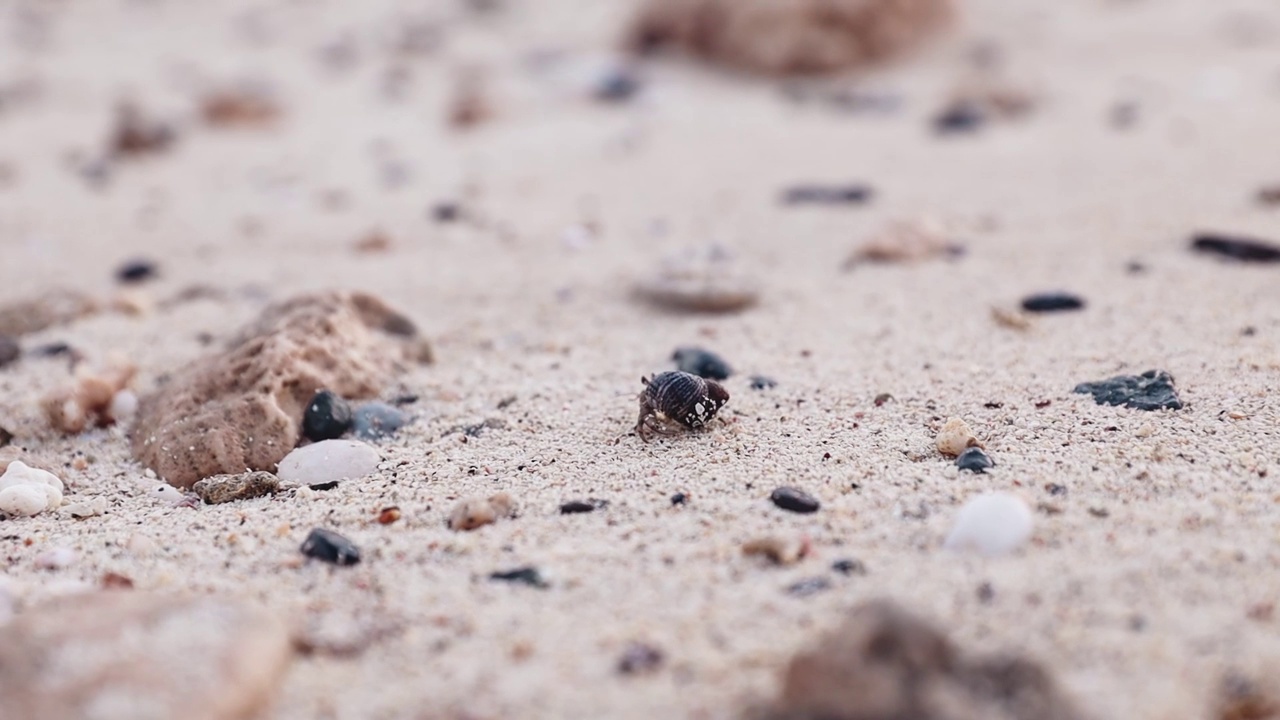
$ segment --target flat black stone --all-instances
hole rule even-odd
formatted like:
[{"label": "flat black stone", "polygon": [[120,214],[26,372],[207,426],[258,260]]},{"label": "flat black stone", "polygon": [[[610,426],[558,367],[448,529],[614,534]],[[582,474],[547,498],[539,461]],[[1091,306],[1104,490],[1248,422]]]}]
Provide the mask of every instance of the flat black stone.
[{"label": "flat black stone", "polygon": [[687,495],[681,491],[671,496],[670,501],[673,506],[685,505],[687,503],[688,499]]},{"label": "flat black stone", "polygon": [[603,509],[608,505],[608,501],[594,498],[589,498],[584,501],[579,500],[569,501],[561,504],[559,509],[561,514],[576,514],[593,512],[598,509]]},{"label": "flat black stone", "polygon": [[732,373],[732,369],[721,357],[714,353],[698,347],[682,347],[676,349],[671,358],[676,364],[679,371],[689,373],[706,379],[721,380],[727,379]]},{"label": "flat black stone", "polygon": [[351,408],[343,398],[328,390],[320,390],[313,397],[304,414],[302,431],[305,438],[317,442],[323,440],[339,438],[350,429],[353,421]]},{"label": "flat black stone", "polygon": [[980,474],[995,466],[993,460],[987,455],[983,449],[976,447],[972,447],[965,450],[957,459],[955,464],[961,470],[966,470]]},{"label": "flat black stone", "polygon": [[299,549],[305,556],[341,566],[347,566],[356,564],[360,562],[360,551],[350,540],[335,532],[325,529],[317,528],[312,530]]},{"label": "flat black stone", "polygon": [[1028,312],[1051,312],[1079,310],[1085,308],[1085,301],[1078,296],[1067,293],[1042,293],[1028,296],[1022,300],[1021,307]]},{"label": "flat black stone", "polygon": [[830,589],[833,586],[828,578],[819,576],[801,580],[787,587],[786,590],[787,594],[797,597],[807,597]]},{"label": "flat black stone", "polygon": [[956,102],[942,111],[932,119],[932,126],[935,133],[941,135],[945,135],[976,132],[985,124],[986,116],[980,107],[973,102]]},{"label": "flat black stone", "polygon": [[492,580],[519,583],[542,589],[549,587],[549,583],[542,577],[538,569],[532,566],[527,566],[507,571],[492,572],[489,577]]},{"label": "flat black stone", "polygon": [[777,381],[770,377],[759,375],[755,375],[750,377],[750,388],[754,390],[762,390],[771,389],[777,386]]},{"label": "flat black stone", "polygon": [[787,205],[813,204],[824,205],[838,205],[861,204],[868,202],[874,195],[872,188],[862,183],[838,186],[812,185],[799,185],[785,189],[782,196],[782,202]]},{"label": "flat black stone", "polygon": [[0,367],[3,367],[15,361],[21,354],[21,347],[18,341],[13,337],[8,335],[0,334]]},{"label": "flat black stone", "polygon": [[1197,235],[1192,239],[1192,249],[1199,252],[1218,255],[1222,257],[1245,262],[1270,263],[1280,262],[1280,245],[1257,239],[1239,236],[1228,236],[1206,233]]},{"label": "flat black stone", "polygon": [[1180,409],[1184,406],[1179,398],[1173,385],[1173,379],[1166,371],[1150,370],[1137,376],[1117,376],[1102,381],[1078,384],[1074,389],[1074,393],[1091,394],[1097,404],[1122,405],[1139,410]]},{"label": "flat black stone", "polygon": [[775,489],[771,494],[770,499],[776,507],[789,511],[804,514],[815,513],[820,507],[820,502],[813,496],[797,488],[785,486]]},{"label": "flat black stone", "polygon": [[831,566],[832,570],[844,575],[866,575],[867,571],[864,563],[856,559],[847,558],[835,561]]},{"label": "flat black stone", "polygon": [[338,487],[339,481],[335,480],[326,482],[308,485],[308,488],[315,491],[326,491],[334,489]]},{"label": "flat black stone", "polygon": [[122,264],[116,271],[116,279],[122,283],[139,283],[153,278],[158,274],[156,264],[150,260],[142,259],[135,259]]}]

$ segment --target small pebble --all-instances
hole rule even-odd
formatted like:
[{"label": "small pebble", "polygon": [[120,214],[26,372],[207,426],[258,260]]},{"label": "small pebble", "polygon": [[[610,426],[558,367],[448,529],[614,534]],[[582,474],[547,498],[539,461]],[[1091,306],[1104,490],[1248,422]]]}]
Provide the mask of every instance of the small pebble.
[{"label": "small pebble", "polygon": [[126,423],[136,414],[139,403],[138,397],[132,390],[122,389],[114,394],[107,409],[107,418],[110,422],[119,423]]},{"label": "small pebble", "polygon": [[521,583],[537,588],[544,589],[550,586],[537,568],[532,566],[527,566],[507,571],[492,572],[489,576],[491,580]]},{"label": "small pebble", "polygon": [[1080,297],[1069,293],[1059,292],[1044,293],[1027,296],[1021,302],[1022,309],[1028,312],[1040,313],[1079,310],[1085,308],[1085,301]]},{"label": "small pebble", "polygon": [[343,398],[328,390],[320,390],[313,397],[304,414],[302,430],[305,437],[315,442],[339,438],[350,429],[352,422],[352,412],[350,406]]},{"label": "small pebble", "polygon": [[293,449],[279,464],[277,474],[280,480],[290,483],[315,484],[350,479],[360,479],[374,472],[380,460],[377,451],[366,443],[350,440],[332,439]]},{"label": "small pebble", "polygon": [[956,460],[956,466],[961,470],[967,470],[979,474],[985,473],[986,470],[996,465],[981,447],[970,447],[963,451]]},{"label": "small pebble", "polygon": [[854,559],[841,559],[834,562],[831,566],[832,570],[844,575],[866,575],[867,571],[865,565],[860,560]]},{"label": "small pebble", "polygon": [[939,431],[935,441],[936,447],[941,454],[951,457],[959,457],[966,449],[982,446],[968,425],[960,418],[952,417],[947,420]]},{"label": "small pebble", "polygon": [[672,506],[678,506],[687,504],[688,500],[688,496],[684,492],[679,492],[672,495],[670,499]]},{"label": "small pebble", "polygon": [[951,531],[944,542],[944,548],[956,551],[971,550],[990,557],[1008,554],[1018,549],[1028,541],[1032,534],[1033,516],[1032,511],[1023,500],[1009,493],[997,492],[983,494],[969,500],[958,513]]},{"label": "small pebble", "polygon": [[1238,236],[1227,236],[1215,234],[1201,234],[1194,237],[1192,243],[1193,250],[1203,253],[1216,255],[1226,258],[1244,262],[1271,263],[1280,262],[1280,245],[1258,239]]},{"label": "small pebble", "polygon": [[774,505],[782,509],[803,514],[815,513],[820,507],[820,502],[812,495],[795,487],[783,486],[772,491],[770,498]]},{"label": "small pebble", "polygon": [[152,279],[157,276],[157,268],[154,262],[146,259],[134,259],[119,266],[116,271],[116,279],[122,283],[138,283]]},{"label": "small pebble", "polygon": [[986,120],[986,116],[979,104],[969,101],[959,101],[945,108],[932,119],[932,126],[935,133],[941,135],[947,135],[974,132],[980,129]]},{"label": "small pebble", "polygon": [[352,425],[356,437],[365,440],[376,440],[393,435],[408,422],[409,418],[404,412],[389,404],[378,402],[370,402],[362,405],[356,409],[353,416]]},{"label": "small pebble", "polygon": [[717,380],[726,380],[732,373],[731,367],[721,357],[714,353],[698,347],[681,347],[674,351],[671,359],[675,362],[679,371],[686,372],[703,378]]},{"label": "small pebble", "polygon": [[0,334],[0,369],[15,361],[21,354],[21,346],[15,338],[9,335],[4,334]]},{"label": "small pebble", "polygon": [[1079,384],[1074,388],[1073,393],[1091,394],[1097,404],[1120,405],[1141,410],[1151,411],[1161,409],[1181,409],[1183,405],[1173,385],[1173,379],[1167,372],[1158,370],[1149,370],[1137,376],[1116,376],[1106,380]]},{"label": "small pebble", "polygon": [[34,563],[37,568],[51,570],[59,570],[71,566],[78,558],[78,554],[72,548],[66,547],[58,547],[45,551],[36,557]]},{"label": "small pebble", "polygon": [[455,531],[469,531],[493,523],[498,519],[514,517],[516,510],[514,499],[507,492],[500,492],[488,498],[467,498],[459,501],[452,510],[447,525]]},{"label": "small pebble", "polygon": [[589,498],[585,501],[569,501],[561,504],[559,508],[560,514],[576,514],[592,512],[598,509],[602,509],[608,506],[608,501],[594,498]]},{"label": "small pebble", "polygon": [[300,547],[300,552],[305,556],[341,566],[347,566],[356,564],[360,562],[360,551],[350,540],[335,532],[325,529],[317,528],[312,530]]},{"label": "small pebble", "polygon": [[786,588],[786,593],[796,597],[807,597],[829,589],[833,586],[828,578],[819,576],[817,577],[807,578],[792,584]]},{"label": "small pebble", "polygon": [[762,556],[774,564],[783,566],[794,564],[808,555],[811,548],[809,541],[805,538],[783,538],[775,536],[768,536],[747,541],[742,547],[743,554],[747,556]]},{"label": "small pebble", "polygon": [[259,497],[277,492],[280,486],[279,479],[271,473],[262,471],[232,475],[228,474],[212,476],[198,481],[192,486],[192,490],[207,504],[218,504]]},{"label": "small pebble", "polygon": [[870,186],[859,184],[850,184],[841,186],[829,185],[800,185],[787,188],[783,193],[782,202],[787,205],[810,204],[830,205],[853,204],[862,204],[870,200],[874,193]]},{"label": "small pebble", "polygon": [[452,202],[442,202],[434,205],[431,212],[432,216],[437,222],[444,223],[449,223],[458,220],[462,214],[461,208],[459,204]]},{"label": "small pebble", "polygon": [[770,377],[761,375],[754,375],[750,377],[750,388],[754,390],[763,390],[775,388],[777,385],[777,381]]},{"label": "small pebble", "polygon": [[653,672],[660,668],[664,661],[665,657],[662,651],[651,645],[639,642],[631,642],[624,650],[618,662],[618,672],[625,675],[633,675]]},{"label": "small pebble", "polygon": [[390,506],[380,510],[377,517],[377,523],[385,525],[394,523],[401,519],[402,515],[400,508],[396,506]]},{"label": "small pebble", "polygon": [[626,67],[610,67],[603,72],[595,83],[592,94],[598,100],[609,102],[620,102],[628,100],[636,94],[642,87],[641,81],[635,71]]}]

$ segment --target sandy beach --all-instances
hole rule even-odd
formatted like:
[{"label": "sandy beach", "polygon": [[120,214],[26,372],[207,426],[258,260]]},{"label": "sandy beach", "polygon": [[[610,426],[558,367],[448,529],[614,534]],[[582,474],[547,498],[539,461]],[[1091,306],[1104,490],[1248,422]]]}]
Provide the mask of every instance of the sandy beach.
[{"label": "sandy beach", "polygon": [[[1266,0],[964,1],[956,25],[901,60],[816,81],[762,77],[672,53],[634,65],[639,91],[617,102],[592,97],[637,6],[626,2],[154,2],[0,4],[0,306],[69,287],[101,302],[101,311],[19,337],[23,356],[0,369],[0,420],[19,456],[60,476],[68,503],[105,498],[107,512],[79,520],[60,510],[0,520],[0,625],[123,575],[134,591],[244,598],[284,621],[296,647],[259,718],[290,719],[743,718],[776,699],[785,665],[865,600],[887,598],[930,620],[968,653],[1017,652],[1040,662],[1089,718],[1246,718],[1222,710],[1223,678],[1244,677],[1280,705],[1280,264],[1230,261],[1190,250],[1197,232],[1280,241],[1280,204],[1260,201],[1259,190],[1280,183],[1280,6]],[[39,349],[64,342],[92,368],[122,357],[138,367],[130,387],[143,397],[226,343],[273,302],[329,289],[368,292],[413,320],[435,359],[395,374],[376,399],[399,399],[414,421],[374,445],[382,461],[367,478],[219,505],[176,504],[154,494],[159,479],[131,455],[126,422],[67,435],[51,428],[40,399],[72,381],[69,356]],[[670,369],[679,346],[709,348],[732,365],[722,423],[642,442],[633,432],[642,377]],[[736,314],[660,310],[633,295],[666,256],[714,244],[726,249],[758,288],[758,303]],[[962,505],[991,490],[1018,495],[1035,515],[1031,540],[999,558],[942,547]],[[1075,385],[1155,369],[1170,372],[1184,408],[1151,412],[1097,404]],[[846,268],[848,257],[897,222],[927,223],[964,252]],[[934,120],[953,98],[976,88],[999,89],[1022,104],[967,131],[939,133]],[[103,162],[124,101],[174,133],[164,150]],[[201,117],[201,102],[219,89],[247,87],[269,100],[275,116],[231,127]],[[985,474],[962,472],[934,444],[949,417],[964,418],[997,466]],[[447,526],[457,501],[501,492],[513,497],[517,515],[465,533]],[[316,526],[339,532],[360,547],[362,562],[348,568],[306,559],[298,547]],[[991,308],[1016,309],[1026,295],[1063,291],[1085,300],[1080,311],[1021,315],[1023,330],[996,322]],[[743,544],[767,535],[808,542],[808,555],[782,567],[743,553]],[[783,203],[788,187],[865,185],[865,203]],[[778,486],[800,487],[821,501],[818,513],[787,513],[768,499]],[[122,290],[115,271],[135,258],[154,262],[157,278]],[[466,128],[449,121],[467,87],[486,110]],[[645,672],[619,671],[633,642],[659,651]],[[537,567],[545,587],[490,580],[491,572]],[[562,502],[607,500],[591,513],[561,514]],[[833,572],[839,560],[858,560],[866,574]],[[820,576],[826,587],[809,594],[788,589]]]}]

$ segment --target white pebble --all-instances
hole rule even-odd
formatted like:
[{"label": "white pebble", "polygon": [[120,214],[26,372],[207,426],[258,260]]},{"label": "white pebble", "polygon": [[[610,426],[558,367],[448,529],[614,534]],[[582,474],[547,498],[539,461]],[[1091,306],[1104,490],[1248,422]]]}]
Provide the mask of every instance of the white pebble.
[{"label": "white pebble", "polygon": [[51,486],[61,493],[65,489],[62,481],[55,475],[47,471],[29,466],[19,460],[14,460],[9,465],[5,473],[0,478],[0,490],[17,484],[38,483]]},{"label": "white pebble", "polygon": [[108,507],[108,503],[105,497],[95,497],[95,498],[84,500],[70,504],[65,507],[66,512],[72,516],[78,518],[86,518],[96,516],[105,513]]},{"label": "white pebble", "polygon": [[363,477],[375,471],[380,458],[376,450],[366,443],[356,441],[335,439],[323,441],[295,449],[286,456],[279,464],[277,475],[282,481],[306,484],[316,484]]},{"label": "white pebble", "polygon": [[969,500],[957,514],[954,525],[944,544],[945,549],[958,551],[972,550],[990,557],[1007,554],[1016,550],[1026,543],[1031,536],[1033,527],[1033,514],[1025,502],[1016,496],[1008,493],[999,492],[982,494]]},{"label": "white pebble", "polygon": [[65,568],[74,563],[78,558],[77,553],[72,549],[68,547],[59,547],[48,550],[36,557],[35,562],[36,567],[42,569],[57,570]]},{"label": "white pebble", "polygon": [[138,399],[135,393],[127,389],[123,389],[116,393],[112,398],[108,411],[111,418],[118,422],[128,421],[136,412],[138,405]]},{"label": "white pebble", "polygon": [[25,483],[7,487],[0,491],[0,511],[11,516],[33,516],[45,510],[48,506],[48,499],[43,487],[35,484]]}]

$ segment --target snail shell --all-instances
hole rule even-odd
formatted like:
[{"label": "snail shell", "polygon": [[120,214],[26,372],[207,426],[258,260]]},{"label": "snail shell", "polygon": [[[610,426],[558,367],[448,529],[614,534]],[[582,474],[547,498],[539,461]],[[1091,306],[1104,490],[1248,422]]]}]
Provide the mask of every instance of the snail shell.
[{"label": "snail shell", "polygon": [[643,437],[655,418],[659,423],[671,422],[692,430],[704,427],[729,400],[729,393],[716,381],[702,378],[686,372],[674,371],[661,373],[648,380],[642,379],[646,386],[639,398],[640,414],[636,431]]}]

